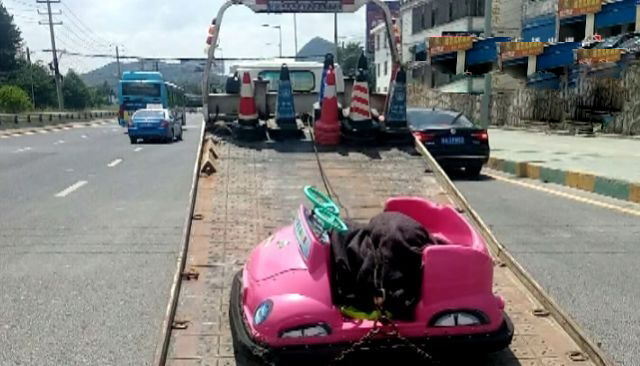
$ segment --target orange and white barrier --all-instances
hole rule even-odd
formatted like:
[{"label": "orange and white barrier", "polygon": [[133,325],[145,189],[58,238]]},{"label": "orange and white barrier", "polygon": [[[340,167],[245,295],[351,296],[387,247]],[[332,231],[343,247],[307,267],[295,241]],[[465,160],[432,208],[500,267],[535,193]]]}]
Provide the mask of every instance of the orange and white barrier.
[{"label": "orange and white barrier", "polygon": [[332,67],[328,71],[326,77],[326,83],[321,111],[320,119],[314,123],[314,134],[316,142],[319,145],[329,146],[338,145],[340,142],[341,125],[338,119],[338,105],[336,89],[336,81],[335,74]]},{"label": "orange and white barrier", "polygon": [[249,72],[244,72],[243,77],[240,93],[240,99],[238,111],[238,118],[240,123],[245,122],[257,122],[258,116],[254,95],[251,79]]}]

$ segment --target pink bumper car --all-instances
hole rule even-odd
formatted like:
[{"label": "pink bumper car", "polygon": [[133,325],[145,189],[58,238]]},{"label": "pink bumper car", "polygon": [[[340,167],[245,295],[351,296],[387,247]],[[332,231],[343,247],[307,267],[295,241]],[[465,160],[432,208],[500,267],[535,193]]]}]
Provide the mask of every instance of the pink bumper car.
[{"label": "pink bumper car", "polygon": [[[232,286],[229,315],[237,365],[282,364],[297,360],[332,360],[381,324],[375,315],[361,316],[336,303],[332,287],[337,285],[332,273],[332,232],[346,232],[347,226],[339,216],[340,210],[330,199],[311,187],[305,187],[305,193],[315,206],[311,210],[301,205],[292,224],[281,229],[258,245],[252,252],[243,269],[237,273]],[[485,243],[463,216],[452,207],[440,205],[417,197],[397,197],[387,200],[384,211],[406,215],[426,229],[439,244],[426,246],[416,255],[421,256],[419,294],[412,308],[412,319],[392,320],[393,330],[430,355],[492,353],[508,347],[513,337],[513,325],[504,311],[504,300],[492,292],[493,262]],[[404,349],[392,345],[384,332],[370,338],[369,351],[381,350],[386,353]]]}]

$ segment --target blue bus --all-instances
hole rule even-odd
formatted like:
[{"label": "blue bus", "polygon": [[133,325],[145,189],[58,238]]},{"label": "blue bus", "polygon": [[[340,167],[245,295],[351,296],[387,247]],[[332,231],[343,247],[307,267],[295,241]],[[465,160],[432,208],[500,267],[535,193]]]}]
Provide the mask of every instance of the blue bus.
[{"label": "blue bus", "polygon": [[136,110],[152,107],[168,109],[172,117],[180,121],[182,125],[186,125],[186,98],[184,90],[178,86],[165,81],[162,74],[158,72],[129,71],[131,72],[124,72],[118,86],[119,110],[118,122],[121,126],[126,127],[130,121],[133,114]]}]

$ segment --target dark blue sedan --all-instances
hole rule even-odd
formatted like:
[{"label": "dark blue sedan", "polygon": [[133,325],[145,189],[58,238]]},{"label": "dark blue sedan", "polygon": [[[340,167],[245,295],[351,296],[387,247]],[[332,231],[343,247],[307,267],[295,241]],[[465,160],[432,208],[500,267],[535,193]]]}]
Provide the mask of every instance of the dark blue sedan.
[{"label": "dark blue sedan", "polygon": [[170,115],[169,111],[165,109],[143,109],[134,113],[128,125],[128,134],[132,144],[137,143],[139,139],[148,140],[159,140],[167,143],[176,140],[182,140],[183,129],[181,123]]}]

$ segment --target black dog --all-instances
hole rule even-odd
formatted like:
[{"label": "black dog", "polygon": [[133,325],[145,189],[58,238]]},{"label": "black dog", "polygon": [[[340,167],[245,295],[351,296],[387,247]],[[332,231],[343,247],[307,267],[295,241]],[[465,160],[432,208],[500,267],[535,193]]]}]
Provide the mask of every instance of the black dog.
[{"label": "black dog", "polygon": [[344,234],[334,233],[332,239],[332,283],[334,302],[339,305],[351,305],[362,311],[369,312],[375,310],[374,298],[381,295],[381,290],[384,290],[384,308],[392,314],[394,318],[410,320],[413,316],[414,307],[419,299],[422,282],[422,254],[424,247],[436,243],[423,226],[404,214],[393,212],[386,212],[376,216],[366,225],[359,225],[352,222],[347,223],[350,230]]}]

